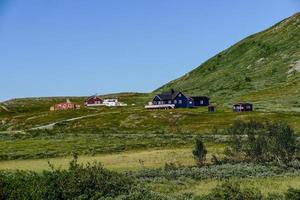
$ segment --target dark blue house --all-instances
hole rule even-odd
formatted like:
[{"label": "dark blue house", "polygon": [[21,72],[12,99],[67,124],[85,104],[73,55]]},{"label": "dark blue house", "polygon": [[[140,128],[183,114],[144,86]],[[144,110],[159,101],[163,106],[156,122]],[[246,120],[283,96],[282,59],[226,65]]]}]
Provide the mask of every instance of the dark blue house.
[{"label": "dark blue house", "polygon": [[209,105],[209,102],[210,98],[205,96],[191,96],[190,98],[192,99],[193,103],[193,105],[194,107],[207,106]]},{"label": "dark blue house", "polygon": [[170,92],[168,92],[156,95],[152,101],[153,105],[159,105],[172,104],[176,107],[174,108],[186,108],[195,106],[192,104],[194,104],[192,99],[186,96],[181,92],[176,91],[172,89]]}]

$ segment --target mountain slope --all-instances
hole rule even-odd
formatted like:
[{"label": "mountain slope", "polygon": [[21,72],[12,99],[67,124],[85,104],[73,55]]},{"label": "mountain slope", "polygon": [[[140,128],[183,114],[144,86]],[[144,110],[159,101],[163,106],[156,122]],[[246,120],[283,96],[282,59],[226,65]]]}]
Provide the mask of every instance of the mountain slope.
[{"label": "mountain slope", "polygon": [[[228,105],[237,101],[253,101],[259,108],[276,109],[282,110],[287,109],[299,110],[300,104],[300,81],[300,12],[262,32],[250,36],[227,49],[205,62],[197,68],[178,79],[174,80],[155,91],[158,92],[174,88],[191,95],[209,95],[214,102]],[[282,94],[286,95],[283,98]]]}]

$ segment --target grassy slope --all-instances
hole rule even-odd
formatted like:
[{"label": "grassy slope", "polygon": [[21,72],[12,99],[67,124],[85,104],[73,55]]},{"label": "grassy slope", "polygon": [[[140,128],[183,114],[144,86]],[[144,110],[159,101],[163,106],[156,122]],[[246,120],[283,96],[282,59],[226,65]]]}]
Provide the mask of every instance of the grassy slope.
[{"label": "grassy slope", "polygon": [[[300,118],[299,107],[300,89],[299,73],[292,73],[288,78],[287,73],[295,62],[300,59],[300,13],[265,31],[249,37],[211,59],[198,68],[179,79],[174,81],[160,89],[161,90],[173,87],[184,91],[190,94],[204,94],[212,96],[212,100],[219,103],[216,113],[208,113],[206,108],[151,111],[146,110],[142,107],[150,98],[151,94],[129,93],[124,93],[105,95],[104,97],[116,97],[130,106],[122,108],[84,108],[73,111],[49,112],[49,106],[64,101],[67,97],[47,98],[34,98],[16,99],[1,103],[0,108],[0,131],[24,130],[72,118],[96,114],[96,116],[58,124],[52,132],[22,133],[14,132],[0,133],[0,156],[3,160],[68,156],[75,150],[84,155],[92,155],[102,153],[158,148],[162,149],[183,147],[192,145],[197,135],[206,133],[213,128],[223,128],[228,126],[238,119],[277,120],[286,121],[300,134]],[[233,113],[225,106],[233,102],[242,100],[255,102],[256,113]],[[68,97],[73,102],[83,105],[85,97]]]},{"label": "grassy slope", "polygon": [[[248,38],[204,63],[201,67],[161,88],[160,90],[172,88],[181,89],[189,94],[199,94],[210,95],[219,105],[216,113],[207,113],[206,108],[151,111],[144,110],[142,106],[150,99],[150,95],[133,93],[112,94],[104,97],[116,97],[131,106],[124,108],[109,108],[83,109],[74,111],[48,112],[50,105],[66,100],[66,97],[50,98],[35,98],[17,99],[1,103],[0,108],[0,131],[9,130],[23,130],[71,118],[97,113],[97,117],[87,118],[71,122],[58,124],[53,132],[19,133],[0,133],[0,160],[15,159],[44,158],[52,158],[53,163],[65,167],[70,155],[75,150],[81,154],[82,162],[89,162],[95,160],[103,162],[109,168],[120,171],[125,170],[137,170],[147,166],[151,168],[163,166],[167,162],[173,162],[188,165],[194,163],[190,153],[196,135],[205,133],[214,127],[223,128],[230,125],[236,119],[279,120],[287,121],[300,134],[300,118],[299,107],[300,89],[299,73],[292,73],[289,78],[286,73],[296,61],[300,59],[300,47],[299,38],[300,16],[299,14],[265,31]],[[192,192],[199,195],[210,191],[219,181],[211,180],[199,181],[188,181],[149,183],[149,187],[164,193],[182,194],[188,192]],[[279,187],[284,192],[288,186],[300,186],[300,177],[265,178],[242,179],[244,185],[252,184],[268,192],[275,192],[271,187]],[[30,169],[41,170],[47,168],[47,159],[40,160],[16,160],[0,162],[0,169]],[[257,112],[249,113],[233,113],[226,106],[235,101],[254,101]],[[209,153],[221,153],[217,150],[223,148],[222,144],[209,146]],[[82,104],[86,97],[70,97],[71,101]],[[2,105],[9,110],[3,109]]]},{"label": "grassy slope", "polygon": [[247,100],[254,102],[256,106],[270,110],[299,110],[299,101],[300,95],[299,91],[300,79],[300,74],[292,70],[298,60],[300,60],[300,13],[299,13],[287,19],[264,31],[251,36],[243,40],[212,58],[181,78],[174,80],[158,89],[157,92],[174,88],[184,91],[188,94],[199,95],[207,95],[212,97],[212,101],[223,104],[229,105],[235,102]]}]

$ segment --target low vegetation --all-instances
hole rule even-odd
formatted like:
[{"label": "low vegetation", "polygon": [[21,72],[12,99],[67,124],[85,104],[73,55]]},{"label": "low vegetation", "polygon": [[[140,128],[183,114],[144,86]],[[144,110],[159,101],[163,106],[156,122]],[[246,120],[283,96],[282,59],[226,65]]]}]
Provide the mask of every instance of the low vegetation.
[{"label": "low vegetation", "polygon": [[137,199],[147,199],[152,200],[166,199],[155,193],[143,188],[135,181],[120,174],[106,170],[99,164],[93,164],[81,165],[77,163],[76,156],[75,159],[71,162],[68,170],[51,169],[53,171],[44,171],[43,173],[39,174],[32,172],[18,172],[10,173],[0,172],[0,199],[7,200],[42,199],[46,200],[61,199],[80,199],[84,200],[93,199],[109,200],[114,199],[124,200]]},{"label": "low vegetation", "polygon": [[288,124],[280,122],[276,123],[267,122],[263,123],[255,121],[245,122],[241,121],[237,121],[233,126],[225,130],[228,134],[232,135],[232,139],[228,148],[227,148],[225,153],[228,160],[240,161],[261,162],[268,162],[272,161],[283,162],[287,163],[293,160],[298,159],[297,154],[299,150],[297,143],[296,138],[294,131]]}]

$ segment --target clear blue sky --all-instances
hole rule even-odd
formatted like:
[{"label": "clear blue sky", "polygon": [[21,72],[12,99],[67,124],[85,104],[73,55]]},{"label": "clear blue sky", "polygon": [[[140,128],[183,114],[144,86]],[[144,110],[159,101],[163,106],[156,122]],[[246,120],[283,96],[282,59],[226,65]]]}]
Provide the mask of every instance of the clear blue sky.
[{"label": "clear blue sky", "polygon": [[217,53],[249,35],[262,30],[295,13],[300,11],[300,0],[294,0],[198,0],[55,0],[0,0],[0,101],[18,97],[41,96],[85,95],[127,91],[150,92],[165,83],[186,73]]}]

